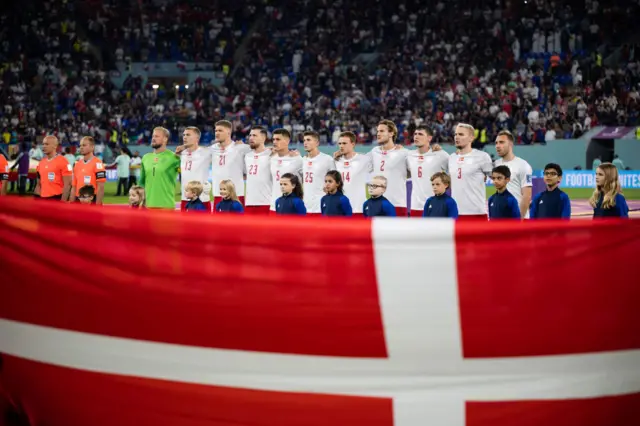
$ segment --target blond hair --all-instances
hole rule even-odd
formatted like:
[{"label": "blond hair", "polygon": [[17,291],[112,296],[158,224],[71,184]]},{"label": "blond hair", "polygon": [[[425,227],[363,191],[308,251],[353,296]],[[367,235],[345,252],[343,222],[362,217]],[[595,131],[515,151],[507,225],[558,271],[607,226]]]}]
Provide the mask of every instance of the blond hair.
[{"label": "blond hair", "polygon": [[185,131],[188,130],[192,131],[198,135],[198,138],[202,137],[201,136],[201,132],[199,128],[194,126],[189,126],[184,128]]},{"label": "blond hair", "polygon": [[383,119],[377,124],[379,125],[383,125],[387,127],[388,129],[392,134],[392,142],[396,140],[398,135],[398,131],[397,127],[393,121],[385,119]]},{"label": "blond hair", "polygon": [[142,207],[145,203],[145,191],[143,187],[141,186],[135,185],[130,188],[129,193],[133,192],[133,193],[137,195],[140,201],[137,205]]},{"label": "blond hair", "polygon": [[227,179],[221,181],[220,185],[224,185],[224,186],[227,191],[229,195],[229,197],[228,198],[234,201],[239,201],[239,200],[234,183],[231,180]]},{"label": "blond hair", "polygon": [[381,175],[377,175],[379,176],[374,176],[372,179],[372,181],[378,179],[376,180],[380,180],[384,182],[384,186],[386,187],[388,181],[386,177]]},{"label": "blond hair", "polygon": [[442,182],[442,183],[448,187],[450,187],[451,183],[451,180],[449,175],[443,172],[435,172],[430,179],[431,182],[435,181],[434,180],[439,178]]},{"label": "blond hair", "polygon": [[163,133],[167,140],[171,139],[170,138],[170,132],[167,128],[159,126],[160,127],[155,127],[153,130],[153,132],[159,131],[159,132]]},{"label": "blond hair", "polygon": [[204,188],[203,184],[199,181],[189,181],[186,185],[184,190],[189,191],[193,193],[198,197],[203,193]]},{"label": "blond hair", "polygon": [[502,130],[498,132],[497,136],[506,136],[509,141],[513,143],[515,140],[515,139],[512,133],[508,130]]},{"label": "blond hair", "polygon": [[465,123],[459,123],[455,126],[457,127],[461,127],[470,130],[473,136],[475,133],[475,129],[471,124]]},{"label": "blond hair", "polygon": [[618,193],[622,193],[621,187],[620,185],[618,171],[615,165],[611,163],[602,163],[596,168],[601,170],[604,174],[605,179],[602,186],[595,189],[589,200],[590,205],[595,208],[599,200],[601,195],[603,196],[602,209],[609,209],[615,206],[615,197]]}]

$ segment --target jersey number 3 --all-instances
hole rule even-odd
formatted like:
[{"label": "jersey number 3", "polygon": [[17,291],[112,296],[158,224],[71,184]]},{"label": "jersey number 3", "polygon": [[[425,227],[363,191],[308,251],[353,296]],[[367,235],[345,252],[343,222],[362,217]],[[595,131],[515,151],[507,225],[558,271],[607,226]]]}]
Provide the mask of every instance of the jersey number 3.
[{"label": "jersey number 3", "polygon": [[457,178],[460,179],[462,178],[462,170],[463,169],[459,168],[457,170]]},{"label": "jersey number 3", "polygon": [[250,165],[249,171],[249,175],[257,175],[258,169],[258,165],[256,164],[254,165]]},{"label": "jersey number 3", "polygon": [[192,161],[187,161],[185,164],[185,169],[186,171],[190,171],[192,168]]}]

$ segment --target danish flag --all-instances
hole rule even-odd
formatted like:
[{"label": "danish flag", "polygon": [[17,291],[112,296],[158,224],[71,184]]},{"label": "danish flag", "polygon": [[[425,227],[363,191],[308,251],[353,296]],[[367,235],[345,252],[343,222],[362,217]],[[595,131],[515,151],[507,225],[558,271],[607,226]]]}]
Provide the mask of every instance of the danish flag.
[{"label": "danish flag", "polygon": [[457,223],[451,220],[294,218],[220,215],[213,217],[166,212],[41,203],[0,198],[0,257],[3,261],[0,285],[0,384],[5,404],[26,415],[32,425],[77,426],[149,425],[160,426],[220,425],[407,426],[599,426],[640,425],[640,293],[634,261],[640,249],[640,221]]}]

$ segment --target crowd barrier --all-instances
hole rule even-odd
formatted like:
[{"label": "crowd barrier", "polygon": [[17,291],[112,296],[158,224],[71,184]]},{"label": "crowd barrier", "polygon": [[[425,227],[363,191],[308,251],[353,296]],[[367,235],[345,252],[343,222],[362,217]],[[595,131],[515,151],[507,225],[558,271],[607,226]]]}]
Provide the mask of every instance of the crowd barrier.
[{"label": "crowd barrier", "polygon": [[0,198],[0,406],[35,426],[190,426],[194,425],[281,426],[407,426],[420,425],[473,426],[630,426],[640,424],[640,287],[635,262],[640,251],[640,221],[549,221],[469,223],[448,220],[356,219],[188,215],[172,212],[86,206]]}]

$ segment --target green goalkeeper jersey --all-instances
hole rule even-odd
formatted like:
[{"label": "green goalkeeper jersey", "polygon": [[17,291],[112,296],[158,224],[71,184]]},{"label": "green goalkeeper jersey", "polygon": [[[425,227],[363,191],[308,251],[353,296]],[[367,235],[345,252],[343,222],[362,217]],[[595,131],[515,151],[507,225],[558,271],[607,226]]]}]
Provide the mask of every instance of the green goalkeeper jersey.
[{"label": "green goalkeeper jersey", "polygon": [[175,209],[175,190],[178,171],[180,164],[180,158],[168,149],[159,153],[149,153],[144,155],[142,159],[140,183],[145,189],[146,207],[153,208],[158,208]]}]

